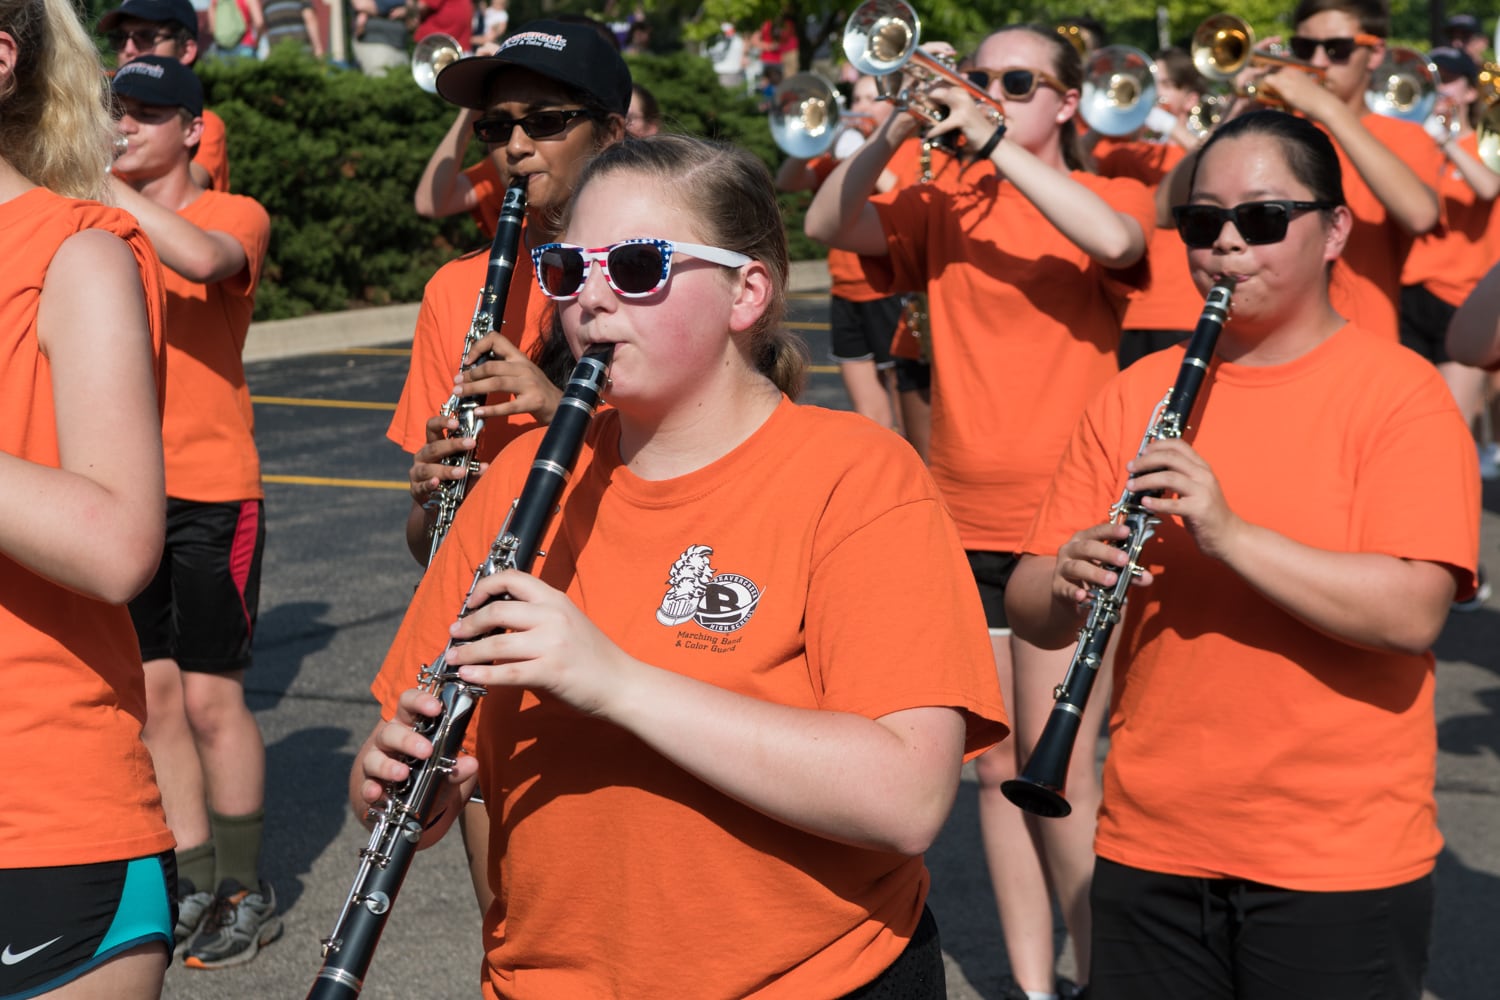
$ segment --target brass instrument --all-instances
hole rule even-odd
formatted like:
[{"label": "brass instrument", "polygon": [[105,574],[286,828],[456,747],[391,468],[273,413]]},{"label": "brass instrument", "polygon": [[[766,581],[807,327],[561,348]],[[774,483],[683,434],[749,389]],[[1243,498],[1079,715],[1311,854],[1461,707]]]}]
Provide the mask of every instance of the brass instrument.
[{"label": "brass instrument", "polygon": [[1434,111],[1438,97],[1438,78],[1436,68],[1423,53],[1408,47],[1392,46],[1387,48],[1382,62],[1373,72],[1365,94],[1365,104],[1374,113],[1418,124],[1424,123]]},{"label": "brass instrument", "polygon": [[1479,101],[1483,106],[1478,125],[1478,154],[1481,161],[1491,170],[1500,173],[1500,63],[1486,62],[1481,67],[1476,81],[1479,92]]},{"label": "brass instrument", "polygon": [[428,36],[416,45],[412,53],[410,64],[412,76],[419,88],[430,94],[436,94],[436,79],[439,73],[449,65],[466,56],[458,40],[449,35],[440,33]]},{"label": "brass instrument", "polygon": [[956,86],[985,107],[995,123],[1003,121],[1003,107],[943,58],[919,48],[920,22],[913,8],[902,0],[866,0],[848,17],[843,36],[844,52],[851,65],[861,73],[881,78],[903,71],[919,81],[908,85],[905,81],[893,91],[883,87],[882,94],[893,94],[893,102],[898,109],[912,113],[928,122],[941,122],[947,115],[947,109],[927,98],[927,92],[934,86]]},{"label": "brass instrument", "polygon": [[[1275,53],[1256,51],[1254,33],[1249,23],[1237,15],[1221,13],[1209,17],[1200,24],[1192,36],[1190,51],[1195,67],[1208,79],[1233,83],[1240,72],[1251,66],[1291,67],[1313,75],[1321,81],[1325,75],[1323,70],[1308,63]],[[1238,93],[1272,107],[1281,103],[1264,88],[1251,84]]]},{"label": "brass instrument", "polygon": [[1157,92],[1154,60],[1144,51],[1125,45],[1111,45],[1099,49],[1085,58],[1079,112],[1090,129],[1106,136],[1129,135],[1141,127],[1156,104]]},{"label": "brass instrument", "polygon": [[1058,35],[1062,36],[1077,52],[1082,59],[1087,60],[1090,53],[1090,44],[1089,39],[1083,28],[1076,24],[1058,24],[1055,29]]},{"label": "brass instrument", "polygon": [[1225,115],[1234,102],[1235,95],[1227,92],[1211,92],[1203,95],[1199,102],[1190,109],[1185,124],[1190,133],[1200,138],[1209,135],[1223,120]]},{"label": "brass instrument", "polygon": [[830,151],[848,130],[870,120],[869,116],[850,113],[843,108],[838,91],[826,78],[815,72],[802,72],[789,77],[773,91],[768,120],[773,141],[785,154],[800,159],[811,159]]}]

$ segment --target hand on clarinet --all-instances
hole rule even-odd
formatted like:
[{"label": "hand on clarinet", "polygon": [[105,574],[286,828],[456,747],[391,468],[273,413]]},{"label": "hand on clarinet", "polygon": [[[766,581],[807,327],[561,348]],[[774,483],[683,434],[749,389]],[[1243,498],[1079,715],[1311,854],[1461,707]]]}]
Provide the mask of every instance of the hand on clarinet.
[{"label": "hand on clarinet", "polygon": [[[411,761],[425,761],[433,752],[433,744],[415,731],[414,724],[419,717],[438,717],[442,712],[442,704],[435,696],[420,689],[411,689],[401,694],[395,718],[378,725],[362,747],[356,761],[356,804],[362,804],[366,810],[380,802],[387,793],[388,787],[404,781],[412,772]],[[462,786],[477,776],[478,763],[475,758],[460,753],[431,812],[434,817],[451,812],[463,795]]]},{"label": "hand on clarinet", "polygon": [[[1053,572],[1052,592],[1054,599],[1077,611],[1087,604],[1091,588],[1113,588],[1128,561],[1127,553],[1114,544],[1129,538],[1130,530],[1126,524],[1105,522],[1077,532],[1058,551]],[[1132,581],[1133,585],[1148,586],[1154,578],[1142,566],[1142,572]]]},{"label": "hand on clarinet", "polygon": [[[549,424],[562,393],[530,359],[501,332],[495,331],[481,339],[464,359],[463,369],[455,380],[455,391],[461,396],[499,394],[506,397],[504,402],[480,406],[475,412],[482,419],[501,418],[516,414],[532,414],[540,423]],[[470,368],[474,359],[484,356],[488,352],[494,353],[494,359]]]},{"label": "hand on clarinet", "polygon": [[[427,443],[413,456],[413,463],[409,471],[409,489],[413,499],[419,505],[424,505],[443,482],[464,478],[465,471],[456,464],[445,464],[444,459],[470,451],[477,445],[477,439],[449,437],[449,433],[458,431],[459,422],[456,417],[437,414],[426,422]],[[487,464],[475,463],[469,471],[476,476],[483,472]]]},{"label": "hand on clarinet", "polygon": [[1172,515],[1181,518],[1201,552],[1209,557],[1224,560],[1237,535],[1246,525],[1229,507],[1211,467],[1190,445],[1180,439],[1166,439],[1153,442],[1126,466],[1131,475],[1125,487],[1132,491],[1163,491],[1164,496],[1143,498],[1142,504],[1151,513],[1160,516]]},{"label": "hand on clarinet", "polygon": [[627,686],[626,675],[636,662],[600,631],[566,595],[541,580],[516,570],[503,570],[480,580],[468,604],[476,610],[461,617],[449,631],[454,643],[445,659],[466,682],[487,686],[519,686],[547,692],[582,712],[603,716]]}]

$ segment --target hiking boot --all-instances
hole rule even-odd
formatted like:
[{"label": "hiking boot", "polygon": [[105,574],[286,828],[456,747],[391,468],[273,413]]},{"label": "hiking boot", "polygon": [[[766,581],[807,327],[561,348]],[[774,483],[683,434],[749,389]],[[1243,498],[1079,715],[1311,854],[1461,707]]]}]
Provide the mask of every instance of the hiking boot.
[{"label": "hiking boot", "polygon": [[268,883],[261,879],[257,892],[249,890],[235,880],[227,879],[220,884],[211,908],[198,932],[189,942],[184,963],[187,967],[201,969],[221,968],[245,963],[253,959],[261,948],[279,937],[283,930],[282,920],[276,912],[274,892]]},{"label": "hiking boot", "polygon": [[183,951],[188,940],[196,934],[214,901],[214,896],[211,892],[197,890],[192,881],[187,879],[179,879],[178,913],[173,932],[173,957],[178,957]]}]

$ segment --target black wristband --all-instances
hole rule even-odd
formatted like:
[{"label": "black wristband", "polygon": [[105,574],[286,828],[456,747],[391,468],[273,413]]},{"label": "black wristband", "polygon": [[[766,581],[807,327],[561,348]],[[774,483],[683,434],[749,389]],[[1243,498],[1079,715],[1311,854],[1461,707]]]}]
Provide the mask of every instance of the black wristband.
[{"label": "black wristband", "polygon": [[1003,121],[998,123],[995,131],[982,147],[975,152],[974,157],[975,162],[988,159],[996,148],[1006,132],[1006,125]]}]

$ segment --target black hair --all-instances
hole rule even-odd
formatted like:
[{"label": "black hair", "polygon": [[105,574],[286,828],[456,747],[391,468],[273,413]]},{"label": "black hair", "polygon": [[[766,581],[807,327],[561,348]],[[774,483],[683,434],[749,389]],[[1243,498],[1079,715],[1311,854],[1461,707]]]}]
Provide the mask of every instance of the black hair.
[{"label": "black hair", "polygon": [[1267,135],[1277,140],[1293,177],[1311,191],[1313,200],[1338,205],[1345,205],[1340,163],[1331,139],[1320,129],[1307,120],[1281,111],[1267,109],[1252,112],[1231,119],[1218,127],[1199,152],[1194,164],[1188,191],[1193,190],[1204,155],[1217,143],[1249,135]]},{"label": "black hair", "polygon": [[1356,18],[1362,32],[1384,38],[1389,35],[1390,23],[1389,4],[1383,0],[1299,0],[1291,18],[1294,26],[1318,14],[1331,11],[1346,13]]}]

